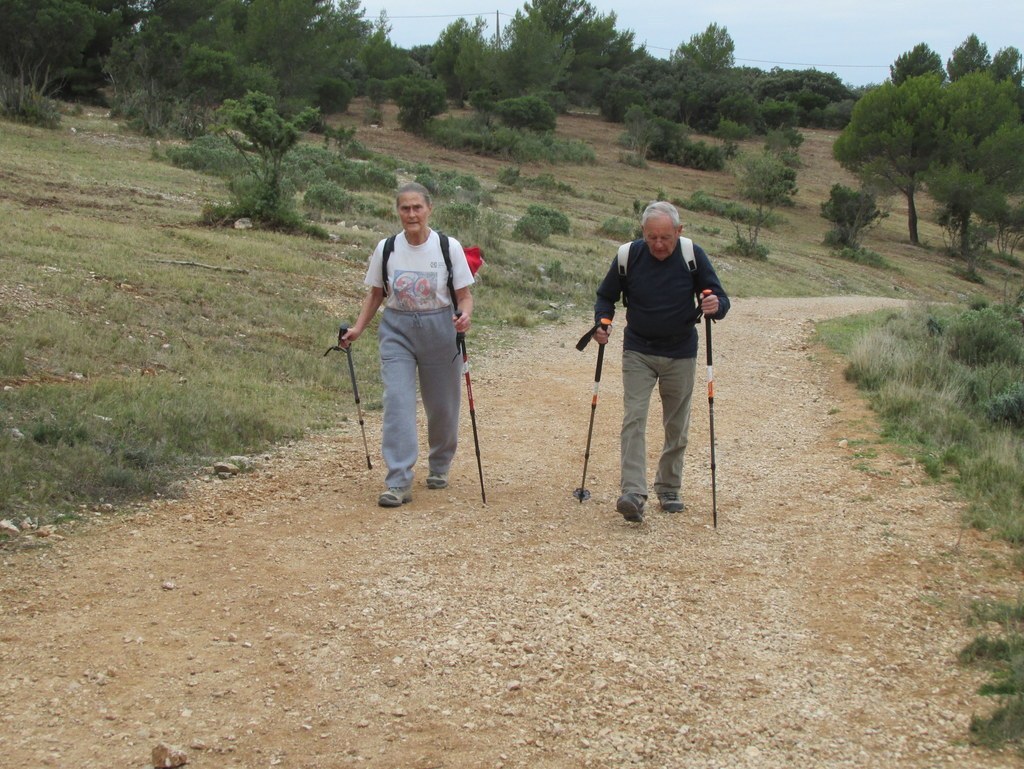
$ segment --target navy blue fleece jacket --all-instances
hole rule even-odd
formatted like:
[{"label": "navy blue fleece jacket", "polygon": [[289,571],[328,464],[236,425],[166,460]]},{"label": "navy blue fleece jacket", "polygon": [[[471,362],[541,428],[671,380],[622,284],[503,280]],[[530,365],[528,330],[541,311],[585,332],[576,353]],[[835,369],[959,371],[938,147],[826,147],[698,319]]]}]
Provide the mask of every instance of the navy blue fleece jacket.
[{"label": "navy blue fleece jacket", "polygon": [[616,304],[627,289],[626,322],[623,346],[625,350],[673,358],[695,358],[697,353],[697,333],[695,327],[701,316],[696,300],[697,293],[709,288],[719,297],[719,309],[713,320],[723,319],[730,308],[730,302],[706,253],[700,246],[694,245],[697,268],[692,274],[683,257],[681,244],[677,243],[674,252],[662,262],[652,256],[645,241],[634,241],[625,278],[620,277],[617,258],[613,259],[607,274],[598,288],[595,306],[595,323],[602,318],[614,318]]}]

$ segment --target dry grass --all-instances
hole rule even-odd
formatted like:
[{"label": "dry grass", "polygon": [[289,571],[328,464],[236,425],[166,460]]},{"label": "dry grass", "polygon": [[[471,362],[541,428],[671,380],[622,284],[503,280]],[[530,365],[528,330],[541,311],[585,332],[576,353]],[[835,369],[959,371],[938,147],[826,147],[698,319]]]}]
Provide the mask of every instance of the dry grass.
[{"label": "dry grass", "polygon": [[[871,268],[838,259],[822,241],[829,224],[820,217],[820,206],[836,181],[854,187],[857,181],[833,159],[831,147],[838,133],[824,130],[806,130],[799,153],[803,166],[799,169],[795,205],[780,212],[785,222],[763,235],[770,252],[767,263],[724,256],[724,248],[736,235],[732,223],[705,213],[684,211],[687,232],[708,250],[720,271],[727,288],[735,295],[788,296],[866,294],[958,302],[978,294],[1001,301],[1007,282],[1021,284],[1021,273],[993,269],[984,274],[986,285],[971,284],[952,273],[957,261],[944,254],[942,234],[934,219],[934,207],[924,194],[918,196],[922,247],[913,247],[908,241],[905,199],[897,195],[886,202],[890,216],[868,234],[863,245],[882,256],[892,269]],[[559,116],[557,133],[589,142],[595,149],[597,163],[584,166],[522,165],[522,174],[530,177],[549,172],[572,187],[576,195],[555,197],[542,191],[499,188],[497,174],[510,164],[499,159],[469,155],[440,148],[398,130],[394,109],[386,109],[382,127],[363,125],[364,106],[357,101],[347,113],[331,120],[357,129],[357,139],[373,151],[476,175],[488,189],[496,189],[494,207],[512,222],[532,202],[560,207],[573,221],[572,237],[552,240],[554,250],[578,254],[584,263],[592,262],[595,281],[603,272],[616,244],[599,234],[600,224],[611,217],[635,218],[633,203],[658,197],[685,199],[698,190],[726,199],[735,199],[735,181],[730,173],[704,172],[653,162],[644,170],[620,162],[622,125],[607,123],[595,115],[575,114]],[[751,140],[741,144],[741,151],[760,152],[760,141]]]}]

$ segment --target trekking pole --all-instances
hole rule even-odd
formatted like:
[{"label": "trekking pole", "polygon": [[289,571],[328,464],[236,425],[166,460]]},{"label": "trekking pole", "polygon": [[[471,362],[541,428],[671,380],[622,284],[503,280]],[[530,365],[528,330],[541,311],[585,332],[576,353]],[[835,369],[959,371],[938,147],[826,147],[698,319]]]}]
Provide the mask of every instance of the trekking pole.
[{"label": "trekking pole", "polygon": [[[601,343],[598,349],[590,418],[588,431],[582,481],[581,486],[572,493],[581,503],[591,496],[585,485],[590,454],[593,427],[598,399],[599,389],[604,353],[606,345]],[[595,326],[582,337],[577,344],[577,349],[581,351],[585,348],[598,328],[610,329],[611,319],[603,318]]]},{"label": "trekking pole", "polygon": [[338,338],[338,344],[329,348],[324,354],[324,358],[332,351],[343,351],[347,354],[348,363],[358,416],[358,422],[361,429],[364,448],[366,455],[367,468],[372,470],[372,466],[365,431],[364,421],[361,408],[361,402],[357,385],[351,349],[351,345],[342,348],[341,343],[343,337],[348,330],[347,326],[341,325],[339,329]]},{"label": "trekking pole", "polygon": [[[471,419],[477,465],[480,483],[482,502],[486,505],[486,499],[480,449],[475,412],[475,406],[470,377],[467,351],[464,332],[458,332],[456,336],[456,343],[462,355],[463,363],[463,368]],[[462,315],[461,311],[456,311],[456,318]]]},{"label": "trekking pole", "polygon": [[[712,342],[712,319],[705,314],[707,379],[710,427],[710,448],[713,507],[713,527],[717,529],[716,471],[714,421],[714,388]],[[707,295],[713,293],[710,289],[705,289],[701,294],[702,298]]]}]

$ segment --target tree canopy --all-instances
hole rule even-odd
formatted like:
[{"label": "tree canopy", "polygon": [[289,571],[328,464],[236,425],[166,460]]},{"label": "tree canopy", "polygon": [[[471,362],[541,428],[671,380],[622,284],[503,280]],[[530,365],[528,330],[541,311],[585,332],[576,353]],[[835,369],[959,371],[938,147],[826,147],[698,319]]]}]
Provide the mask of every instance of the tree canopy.
[{"label": "tree canopy", "polygon": [[890,82],[868,92],[856,103],[850,122],[834,144],[834,155],[844,167],[868,179],[877,179],[905,196],[908,208],[908,230],[911,243],[919,244],[916,194],[922,183],[923,176],[934,161],[939,149],[942,114],[940,107],[943,83],[937,74],[909,78],[898,85]]}]

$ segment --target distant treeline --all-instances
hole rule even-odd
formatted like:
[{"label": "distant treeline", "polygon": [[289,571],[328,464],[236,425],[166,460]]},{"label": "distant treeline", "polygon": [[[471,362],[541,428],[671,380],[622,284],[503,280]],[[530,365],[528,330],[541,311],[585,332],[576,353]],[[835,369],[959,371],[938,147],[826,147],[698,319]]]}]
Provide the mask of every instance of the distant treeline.
[{"label": "distant treeline", "polygon": [[653,115],[710,134],[725,120],[757,132],[792,126],[844,127],[858,94],[833,74],[812,70],[763,70],[734,66],[733,43],[726,30],[714,24],[680,45],[669,59],[657,59],[636,43],[632,32],[619,29],[615,13],[601,14],[582,0],[530,0],[495,37],[484,19],[454,21],[433,44],[403,50],[390,42],[387,16],[369,22],[356,0],[0,0],[0,108],[9,116],[40,123],[58,119],[45,102],[50,98],[106,104],[145,133],[201,134],[217,104],[255,90],[273,96],[285,113],[315,105],[324,115],[345,110],[354,96],[389,96],[391,81],[412,77],[437,83],[451,103],[484,105],[527,95],[542,96],[557,113],[570,108],[596,109],[609,120],[622,121],[630,107],[641,104]]}]

